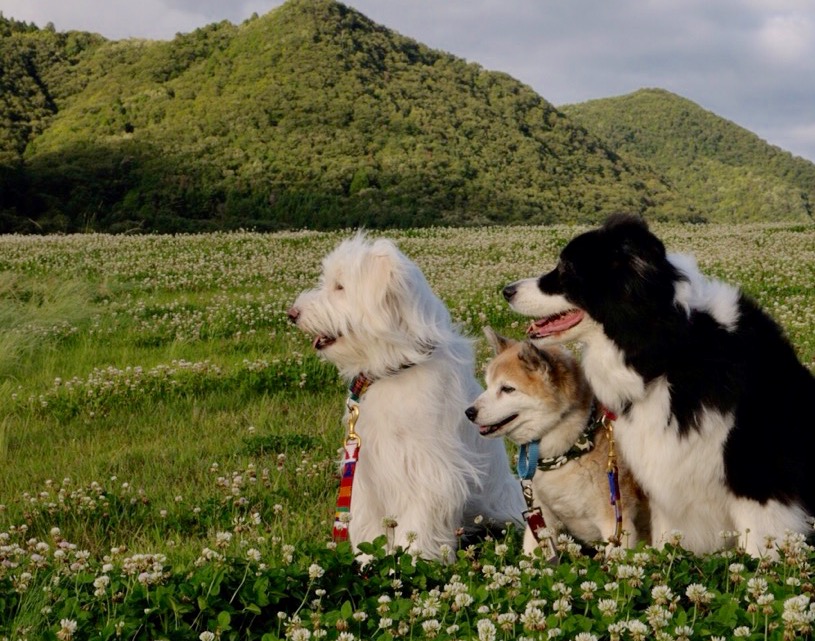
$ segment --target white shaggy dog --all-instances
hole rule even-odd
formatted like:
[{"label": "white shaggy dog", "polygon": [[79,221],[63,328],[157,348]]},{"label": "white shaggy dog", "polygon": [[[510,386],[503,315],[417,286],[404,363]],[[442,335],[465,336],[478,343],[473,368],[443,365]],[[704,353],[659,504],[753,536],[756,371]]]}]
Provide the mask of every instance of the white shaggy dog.
[{"label": "white shaggy dog", "polygon": [[301,293],[287,315],[301,330],[315,337],[314,346],[349,382],[361,373],[372,382],[360,399],[356,431],[363,441],[353,483],[349,536],[354,546],[386,533],[383,519],[394,517],[394,544],[426,558],[441,558],[445,544],[454,551],[457,545],[456,530],[471,526],[478,515],[495,525],[522,524],[521,515],[525,505],[517,480],[512,476],[504,446],[500,441],[484,439],[466,418],[463,410],[482,392],[473,374],[474,364],[471,342],[456,332],[444,303],[433,293],[422,272],[387,239],[369,240],[363,233],[343,242],[325,258],[318,288]]}]

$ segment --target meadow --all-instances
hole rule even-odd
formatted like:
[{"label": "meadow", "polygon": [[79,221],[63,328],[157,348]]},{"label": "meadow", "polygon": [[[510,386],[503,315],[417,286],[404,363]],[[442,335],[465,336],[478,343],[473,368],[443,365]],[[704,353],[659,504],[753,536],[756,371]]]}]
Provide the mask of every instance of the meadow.
[{"label": "meadow", "polygon": [[[679,534],[663,551],[645,547],[597,559],[565,537],[559,541],[560,565],[520,556],[518,533],[510,530],[475,547],[451,552],[448,564],[413,562],[382,538],[368,547],[375,561],[360,571],[347,544],[330,542],[345,390],[334,369],[314,355],[308,339],[288,323],[285,312],[298,292],[315,284],[322,256],[351,232],[299,232],[268,234],[245,232],[168,236],[0,236],[0,640],[71,639],[264,639],[580,639],[788,639],[809,637],[815,616],[812,549],[795,535],[766,545],[780,548],[780,561],[755,560],[734,549],[700,558],[683,551]],[[510,336],[522,337],[525,321],[509,310],[499,293],[505,283],[549,269],[561,248],[581,226],[403,230],[386,233],[417,263],[476,347],[479,373],[489,356],[480,330],[487,324]],[[782,224],[718,225],[652,225],[670,251],[693,252],[705,272],[741,286],[782,324],[803,362],[815,370],[815,226]]]}]

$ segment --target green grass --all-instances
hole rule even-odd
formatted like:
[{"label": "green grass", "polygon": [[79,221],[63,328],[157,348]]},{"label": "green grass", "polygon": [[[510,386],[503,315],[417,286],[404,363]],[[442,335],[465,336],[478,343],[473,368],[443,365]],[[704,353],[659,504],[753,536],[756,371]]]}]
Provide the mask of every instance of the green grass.
[{"label": "green grass", "polygon": [[[333,368],[316,357],[307,339],[288,324],[284,313],[298,292],[315,284],[321,257],[345,234],[300,232],[272,235],[246,233],[144,238],[100,236],[35,238],[0,237],[0,534],[0,626],[0,639],[57,639],[61,617],[77,621],[83,639],[117,638],[192,639],[216,627],[223,638],[291,638],[329,628],[328,638],[339,638],[345,621],[358,638],[397,638],[401,622],[416,639],[432,637],[430,619],[459,627],[458,633],[441,630],[436,638],[478,638],[477,621],[486,617],[498,626],[498,638],[545,638],[546,633],[516,623],[501,630],[498,613],[525,612],[535,590],[543,600],[547,630],[558,626],[569,639],[581,632],[607,634],[610,623],[597,609],[597,600],[578,600],[580,577],[594,574],[605,582],[633,557],[605,565],[562,549],[570,561],[548,578],[542,561],[526,567],[517,552],[517,532],[485,545],[475,558],[466,552],[451,566],[403,563],[400,556],[381,556],[362,583],[346,549],[327,550],[337,484],[335,459],[341,442],[344,389]],[[502,284],[547,269],[577,228],[507,228],[410,230],[391,234],[403,250],[420,265],[463,329],[477,339],[478,371],[489,356],[480,330],[486,323],[511,336],[521,336],[525,322],[508,309],[499,295]],[[709,638],[741,624],[749,628],[749,638],[783,638],[783,600],[811,592],[812,555],[776,567],[725,554],[703,559],[649,550],[644,584],[604,596],[616,599],[625,617],[643,620],[652,600],[644,586],[661,583],[650,574],[673,572],[677,613],[669,631],[698,617],[693,638]],[[704,270],[742,286],[783,324],[801,358],[811,369],[815,364],[815,228],[783,225],[705,226],[656,226],[671,251],[693,251]],[[475,605],[436,616],[411,615],[417,599],[431,598],[457,575],[464,576]],[[728,565],[743,562],[742,577],[765,576],[776,601],[768,607],[766,635],[762,610],[749,611],[745,583],[730,583]],[[136,554],[164,554],[162,578],[154,584],[137,582],[124,568]],[[490,588],[483,566],[497,563],[520,568],[519,587]],[[568,618],[551,611],[557,581],[573,586],[574,607],[589,614]],[[711,587],[720,614],[679,594],[694,581]],[[105,573],[106,562],[113,566],[107,606],[94,596],[93,580]],[[70,541],[67,557],[86,549],[89,558],[62,565],[53,552]],[[31,559],[37,541],[49,547],[41,568]],[[308,578],[312,562],[326,568],[326,579]],[[398,597],[392,585],[394,566],[405,585]],[[224,558],[200,562],[204,549],[216,550]],[[313,604],[316,589],[326,589],[320,608]],[[393,619],[393,628],[377,628],[381,617]],[[248,549],[258,549],[261,561],[247,560]],[[376,600],[384,593],[393,599],[386,608]],[[372,549],[377,556],[388,546],[384,540]],[[21,575],[32,574],[21,591]]]}]

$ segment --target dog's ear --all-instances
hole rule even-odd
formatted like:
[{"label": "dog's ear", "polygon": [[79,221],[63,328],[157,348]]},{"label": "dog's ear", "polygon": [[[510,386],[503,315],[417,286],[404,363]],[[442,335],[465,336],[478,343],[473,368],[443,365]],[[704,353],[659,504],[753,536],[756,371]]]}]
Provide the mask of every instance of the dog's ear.
[{"label": "dog's ear", "polygon": [[483,329],[484,334],[495,355],[499,354],[504,351],[509,347],[515,344],[517,341],[503,336],[497,333],[489,326],[485,326]]},{"label": "dog's ear", "polygon": [[553,365],[551,356],[544,350],[539,349],[529,341],[524,341],[518,353],[518,357],[524,367],[531,371],[548,371],[552,369]]}]

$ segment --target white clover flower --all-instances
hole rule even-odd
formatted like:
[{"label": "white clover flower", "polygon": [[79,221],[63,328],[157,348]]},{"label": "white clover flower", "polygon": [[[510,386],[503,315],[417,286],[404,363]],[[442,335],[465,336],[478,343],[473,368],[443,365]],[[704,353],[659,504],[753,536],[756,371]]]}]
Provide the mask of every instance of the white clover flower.
[{"label": "white clover flower", "polygon": [[580,584],[581,593],[581,597],[585,600],[589,600],[593,598],[598,586],[595,582],[591,581],[585,581]]},{"label": "white clover flower", "polygon": [[648,626],[639,620],[629,620],[627,623],[627,628],[629,633],[634,641],[642,641],[648,637],[649,631]]},{"label": "white clover flower", "polygon": [[564,616],[568,614],[572,609],[570,600],[566,597],[562,597],[552,602],[552,610],[560,616]]},{"label": "white clover flower", "polygon": [[815,612],[810,605],[810,596],[803,594],[785,600],[783,606],[782,618],[785,628],[796,632],[803,633],[809,632],[810,627],[815,619]]},{"label": "white clover flower", "polygon": [[473,603],[474,599],[469,593],[459,593],[454,596],[454,602],[455,609],[460,610],[467,607]]},{"label": "white clover flower", "polygon": [[768,591],[768,583],[763,577],[751,577],[747,583],[747,591],[749,596],[744,597],[748,601],[750,595],[755,599]]},{"label": "white clover flower", "polygon": [[216,533],[216,546],[223,548],[228,546],[231,541],[233,536],[231,532],[226,532],[222,531]]},{"label": "white clover flower", "polygon": [[598,637],[592,633],[586,632],[581,632],[574,637],[574,641],[598,641]]},{"label": "white clover flower", "polygon": [[674,632],[676,636],[677,641],[688,641],[693,634],[693,628],[689,626],[683,625],[685,626],[679,626],[675,628]]},{"label": "white clover flower", "polygon": [[488,619],[479,619],[476,624],[476,626],[478,633],[478,641],[495,641],[496,637],[496,626]]},{"label": "white clover flower", "polygon": [[198,637],[200,641],[215,641],[216,637],[216,636],[213,632],[209,631],[205,631],[201,633],[200,632],[199,637]]},{"label": "white clover flower", "polygon": [[525,611],[521,614],[520,619],[521,623],[525,629],[532,631],[538,631],[546,629],[546,620],[543,611],[538,607],[528,603]]},{"label": "white clover flower", "polygon": [[686,596],[689,598],[691,602],[697,605],[709,603],[712,599],[714,595],[704,586],[697,583],[689,585],[686,590]]},{"label": "white clover flower", "polygon": [[325,571],[321,566],[313,562],[308,569],[309,578],[313,580],[320,578],[324,575]]},{"label": "white clover flower", "polygon": [[733,631],[733,636],[737,638],[748,637],[750,636],[751,632],[750,628],[746,626],[738,626]]},{"label": "white clover flower", "polygon": [[78,625],[75,620],[65,618],[60,620],[60,630],[55,634],[60,641],[67,641],[73,638],[73,636],[77,629]]},{"label": "white clover flower", "polygon": [[431,639],[436,637],[441,629],[441,624],[435,619],[428,619],[430,620],[423,621],[421,625],[423,632],[426,637]]},{"label": "white clover flower", "polygon": [[667,605],[673,598],[673,593],[670,587],[666,585],[659,585],[652,587],[651,596],[654,602],[659,605]]},{"label": "white clover flower", "polygon": [[300,627],[296,627],[291,630],[286,636],[293,641],[309,641],[311,638],[311,632],[306,628]]},{"label": "white clover flower", "polygon": [[388,617],[380,617],[378,624],[378,629],[390,629],[393,624],[393,620]]},{"label": "white clover flower", "polygon": [[259,562],[261,559],[261,555],[260,551],[254,548],[251,548],[246,551],[246,555],[249,560],[255,562]]},{"label": "white clover flower", "polygon": [[597,604],[597,606],[603,616],[610,618],[614,616],[617,612],[618,606],[616,600],[610,599],[600,599]]}]

